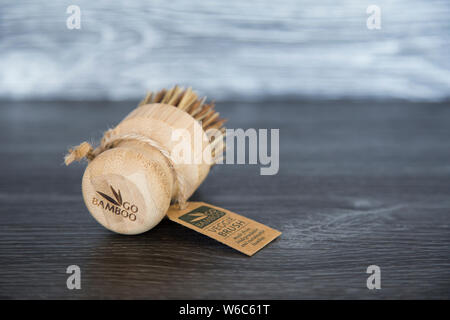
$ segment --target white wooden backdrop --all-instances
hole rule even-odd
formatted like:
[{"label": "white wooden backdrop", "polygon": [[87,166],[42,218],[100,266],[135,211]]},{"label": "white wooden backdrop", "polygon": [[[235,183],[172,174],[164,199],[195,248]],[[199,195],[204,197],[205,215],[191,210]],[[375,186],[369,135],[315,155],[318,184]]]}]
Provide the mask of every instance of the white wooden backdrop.
[{"label": "white wooden backdrop", "polygon": [[[450,49],[449,35],[450,0],[325,0],[309,0],[253,1],[231,0],[150,1],[140,0],[115,1],[99,0],[64,0],[60,1],[26,0],[18,1],[0,0],[0,99],[137,99],[147,90],[177,83],[191,85],[202,93],[219,99],[318,98],[367,97],[371,98],[390,97],[417,100],[438,100],[450,97]],[[367,8],[371,3],[381,7],[381,30],[367,30]],[[69,30],[66,26],[68,5],[78,5],[81,9],[81,30]]]}]

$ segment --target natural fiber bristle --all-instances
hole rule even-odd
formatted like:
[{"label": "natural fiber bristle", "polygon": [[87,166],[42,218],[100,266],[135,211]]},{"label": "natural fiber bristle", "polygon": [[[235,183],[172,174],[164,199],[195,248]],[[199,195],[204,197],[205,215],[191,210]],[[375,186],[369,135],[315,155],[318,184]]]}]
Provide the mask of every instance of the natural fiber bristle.
[{"label": "natural fiber bristle", "polygon": [[[190,87],[186,89],[176,86],[168,90],[163,89],[155,93],[149,92],[144,99],[140,102],[139,106],[154,103],[162,103],[171,105],[177,107],[191,115],[195,119],[201,123],[205,132],[210,129],[218,130],[222,134],[218,137],[216,134],[215,140],[210,140],[211,145],[217,145],[217,140],[223,140],[223,136],[225,132],[225,127],[223,126],[226,121],[227,120],[219,117],[219,113],[214,110],[215,106],[214,102],[206,103],[206,97],[199,97]],[[224,141],[223,145],[213,150],[213,157],[216,159],[223,155]],[[211,135],[210,139],[213,139],[214,135]]]}]

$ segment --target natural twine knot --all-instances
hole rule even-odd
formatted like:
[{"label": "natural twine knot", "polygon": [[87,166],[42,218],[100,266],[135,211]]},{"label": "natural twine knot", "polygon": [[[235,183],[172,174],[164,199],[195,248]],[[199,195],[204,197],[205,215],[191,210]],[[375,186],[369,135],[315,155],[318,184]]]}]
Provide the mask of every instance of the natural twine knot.
[{"label": "natural twine knot", "polygon": [[64,161],[66,165],[70,165],[73,161],[80,161],[84,158],[87,158],[89,161],[96,157],[93,154],[94,149],[88,142],[84,142],[79,145],[68,150],[68,154],[64,157]]},{"label": "natural twine knot", "polygon": [[91,144],[86,141],[75,147],[69,149],[67,154],[64,159],[66,165],[70,165],[74,161],[80,161],[85,158],[89,161],[92,161],[94,158],[107,149],[112,147],[114,142],[118,140],[123,140],[122,137],[113,138],[114,133],[112,129],[108,129],[104,134],[100,144],[97,148],[94,149]]},{"label": "natural twine knot", "polygon": [[114,147],[119,141],[130,140],[136,140],[147,144],[159,150],[163,156],[167,159],[174,174],[178,186],[177,201],[181,209],[184,209],[187,205],[186,203],[188,198],[187,193],[186,181],[183,177],[182,174],[177,171],[175,167],[175,162],[169,151],[167,150],[156,141],[148,137],[132,133],[119,135],[115,135],[114,129],[109,129],[104,134],[100,144],[98,147],[94,149],[91,144],[86,141],[75,147],[69,149],[64,159],[65,164],[69,165],[74,161],[80,161],[85,158],[89,161],[91,161],[100,154],[106,150]]}]

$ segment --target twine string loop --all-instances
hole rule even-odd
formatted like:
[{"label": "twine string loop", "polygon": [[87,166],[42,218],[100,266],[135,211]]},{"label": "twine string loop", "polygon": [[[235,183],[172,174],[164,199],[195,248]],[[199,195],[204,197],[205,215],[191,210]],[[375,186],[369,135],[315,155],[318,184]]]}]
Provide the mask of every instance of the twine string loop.
[{"label": "twine string loop", "polygon": [[179,171],[178,172],[175,166],[175,161],[168,150],[163,147],[156,141],[146,136],[134,133],[131,133],[116,135],[113,129],[109,129],[104,134],[99,146],[94,149],[90,143],[86,141],[75,147],[69,149],[64,159],[66,165],[70,165],[73,161],[81,161],[82,159],[86,159],[90,162],[103,152],[116,146],[119,142],[127,140],[133,140],[142,142],[155,148],[167,159],[172,170],[178,187],[178,191],[176,199],[181,209],[184,209],[187,205],[187,191],[186,180]]}]

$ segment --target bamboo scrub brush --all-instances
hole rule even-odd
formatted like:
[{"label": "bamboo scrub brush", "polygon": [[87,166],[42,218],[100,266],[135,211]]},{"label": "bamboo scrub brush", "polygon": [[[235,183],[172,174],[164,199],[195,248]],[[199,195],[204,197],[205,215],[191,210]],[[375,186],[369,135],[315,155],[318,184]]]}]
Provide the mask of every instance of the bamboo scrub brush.
[{"label": "bamboo scrub brush", "polygon": [[184,207],[187,200],[199,186],[207,176],[211,166],[221,158],[225,146],[223,139],[225,130],[223,126],[225,122],[214,109],[214,103],[206,103],[206,98],[200,98],[190,88],[186,89],[176,86],[168,90],[164,89],[155,93],[150,92],[140,104],[114,128],[106,131],[98,147],[94,148],[86,141],[70,150],[65,159],[66,165],[85,158],[89,161],[82,180],[82,190],[85,203],[90,212],[99,223],[110,230],[124,234],[139,234],[152,228],[162,220],[172,202],[178,202],[180,207]]}]

